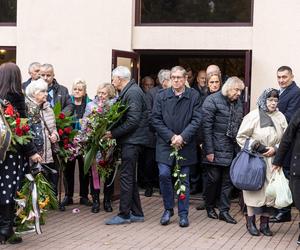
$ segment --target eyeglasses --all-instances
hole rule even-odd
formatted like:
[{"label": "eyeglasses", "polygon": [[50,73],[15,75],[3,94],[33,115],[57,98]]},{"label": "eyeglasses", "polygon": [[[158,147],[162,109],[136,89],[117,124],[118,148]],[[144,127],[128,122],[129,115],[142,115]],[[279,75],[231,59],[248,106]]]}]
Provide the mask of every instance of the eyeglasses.
[{"label": "eyeglasses", "polygon": [[279,102],[278,98],[267,98],[268,103],[269,102],[273,102],[278,103]]},{"label": "eyeglasses", "polygon": [[77,88],[72,89],[75,91],[79,90],[77,91],[83,91],[83,89]]},{"label": "eyeglasses", "polygon": [[184,78],[184,76],[171,76],[172,81],[173,80],[177,80],[175,79],[179,80]]}]

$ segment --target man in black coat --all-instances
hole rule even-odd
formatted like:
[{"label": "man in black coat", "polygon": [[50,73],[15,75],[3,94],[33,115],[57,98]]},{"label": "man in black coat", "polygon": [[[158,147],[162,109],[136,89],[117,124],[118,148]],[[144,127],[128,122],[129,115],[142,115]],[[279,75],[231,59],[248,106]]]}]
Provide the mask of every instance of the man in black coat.
[{"label": "man in black coat", "polygon": [[106,225],[115,225],[124,224],[132,222],[144,222],[144,216],[141,205],[136,177],[136,164],[143,145],[147,145],[148,141],[148,113],[144,94],[141,88],[131,78],[131,74],[128,68],[123,66],[119,66],[112,71],[112,83],[119,93],[119,100],[129,108],[120,121],[112,130],[107,132],[106,135],[109,138],[113,138],[117,139],[117,143],[121,146],[120,188],[120,201],[119,214],[106,221]]},{"label": "man in black coat", "polygon": [[74,111],[74,104],[73,104],[67,88],[62,85],[59,84],[54,77],[55,75],[53,66],[50,64],[44,64],[40,67],[40,71],[39,74],[41,78],[45,80],[48,84],[48,95],[47,100],[50,104],[52,108],[54,107],[56,103],[60,102],[61,104],[62,112],[68,114],[68,115],[72,115]]},{"label": "man in black coat", "polygon": [[[278,108],[285,116],[288,123],[290,122],[291,118],[300,107],[300,89],[293,80],[294,78],[292,70],[289,66],[281,66],[277,71],[277,79],[280,89],[279,88],[280,94]],[[272,217],[270,218],[270,222],[280,223],[281,222],[286,222],[291,221],[291,205],[289,207],[278,209],[277,213]],[[289,178],[291,153],[291,149],[286,155],[284,160],[283,167],[284,172],[287,178]]]},{"label": "man in black coat", "polygon": [[188,218],[189,204],[189,166],[193,165],[197,163],[197,154],[196,135],[201,123],[200,98],[196,90],[185,86],[188,77],[185,69],[179,66],[176,66],[171,69],[171,77],[172,87],[160,91],[157,95],[154,103],[152,117],[152,124],[157,133],[156,152],[156,161],[158,162],[160,187],[163,198],[164,206],[165,210],[159,222],[163,225],[167,225],[170,221],[170,217],[174,215],[174,192],[172,184],[172,172],[175,162],[174,156],[171,157],[170,154],[174,148],[178,149],[180,155],[185,159],[179,162],[181,169],[181,173],[186,175],[182,184],[185,186],[183,196],[179,197],[178,201],[179,225],[186,228],[189,224]]},{"label": "man in black coat", "polygon": [[22,88],[25,92],[26,87],[30,84],[32,80],[36,80],[39,79],[40,76],[39,73],[41,65],[39,62],[34,62],[30,64],[28,68],[28,72],[30,76],[30,77],[27,81],[22,84]]}]

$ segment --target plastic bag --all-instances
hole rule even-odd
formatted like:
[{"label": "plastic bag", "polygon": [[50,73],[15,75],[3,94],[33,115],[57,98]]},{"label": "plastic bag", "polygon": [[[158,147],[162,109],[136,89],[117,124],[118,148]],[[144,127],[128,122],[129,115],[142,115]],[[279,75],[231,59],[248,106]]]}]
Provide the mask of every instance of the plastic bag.
[{"label": "plastic bag", "polygon": [[275,203],[274,207],[277,208],[281,208],[289,206],[293,202],[292,199],[292,194],[289,187],[289,180],[285,178],[283,171],[280,169],[274,173],[266,189],[266,196],[271,199],[275,199]]}]

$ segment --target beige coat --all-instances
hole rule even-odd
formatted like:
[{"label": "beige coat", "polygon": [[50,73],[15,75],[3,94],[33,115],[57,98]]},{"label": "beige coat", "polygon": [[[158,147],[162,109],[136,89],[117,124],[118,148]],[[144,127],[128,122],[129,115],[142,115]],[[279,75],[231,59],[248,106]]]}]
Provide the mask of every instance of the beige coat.
[{"label": "beige coat", "polygon": [[[43,105],[43,106],[40,111],[40,114],[43,119],[42,120],[44,119],[48,127],[51,132],[51,134],[54,133],[57,137],[59,141],[59,136],[56,127],[55,116],[53,111],[51,108],[49,103],[47,102],[46,101]],[[43,159],[42,163],[49,163],[53,162],[53,159],[51,147],[51,142],[49,138],[49,133],[43,121],[42,122],[43,131],[44,139],[44,152],[42,157]]]},{"label": "beige coat", "polygon": [[[240,146],[243,147],[246,139],[250,138],[250,146],[254,139],[264,145],[273,147],[278,145],[287,126],[286,120],[284,116],[281,112],[277,111],[268,114],[272,119],[275,127],[267,127],[261,128],[260,125],[259,114],[259,110],[257,109],[252,111],[244,117],[243,121],[240,127],[237,137],[237,141]],[[266,175],[266,179],[263,188],[257,191],[243,191],[244,201],[247,206],[257,207],[261,207],[265,205],[270,206],[274,206],[274,201],[266,199],[265,191],[268,184],[271,178],[271,169],[273,157],[264,157],[267,166]]]}]

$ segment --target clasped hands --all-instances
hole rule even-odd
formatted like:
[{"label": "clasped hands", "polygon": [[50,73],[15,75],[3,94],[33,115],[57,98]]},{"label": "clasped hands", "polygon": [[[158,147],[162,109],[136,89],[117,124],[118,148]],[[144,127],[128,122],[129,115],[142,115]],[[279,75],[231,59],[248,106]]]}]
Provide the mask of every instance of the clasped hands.
[{"label": "clasped hands", "polygon": [[182,149],[182,147],[183,147],[185,143],[181,135],[174,135],[171,139],[171,146],[177,149],[178,150]]}]

